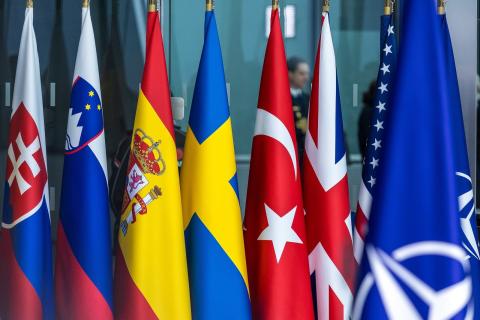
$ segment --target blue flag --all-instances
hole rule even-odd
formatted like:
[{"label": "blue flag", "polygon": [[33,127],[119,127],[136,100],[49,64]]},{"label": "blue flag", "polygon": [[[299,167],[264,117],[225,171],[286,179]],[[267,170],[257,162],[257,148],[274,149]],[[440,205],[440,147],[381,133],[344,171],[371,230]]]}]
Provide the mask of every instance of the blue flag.
[{"label": "blue flag", "polygon": [[475,319],[480,318],[480,257],[478,245],[478,239],[474,195],[471,174],[469,164],[463,119],[461,102],[454,56],[446,15],[440,16],[442,30],[444,37],[447,58],[446,63],[448,75],[448,87],[447,92],[449,93],[451,106],[453,135],[454,141],[454,149],[453,154],[456,158],[456,181],[458,189],[458,208],[460,215],[460,222],[462,233],[462,244],[468,254],[472,269],[473,291],[475,315]]},{"label": "blue flag", "polygon": [[196,82],[186,139],[184,156],[181,174],[182,201],[189,275],[192,310],[192,319],[251,319],[250,306],[241,214],[238,196],[237,175],[232,130],[220,43],[217,30],[215,15],[213,11],[207,11],[205,18],[205,32],[204,45]]},{"label": "blue flag", "polygon": [[396,30],[393,15],[385,15],[381,17],[380,48],[380,62],[376,85],[377,87],[374,102],[374,108],[370,122],[370,130],[368,139],[366,142],[366,150],[364,158],[357,210],[355,219],[354,242],[354,250],[357,263],[361,262],[371,209],[371,206],[377,190],[376,180],[379,166],[384,162],[379,158],[382,151],[384,130],[386,125],[385,118],[390,109],[390,100],[392,80],[396,68],[397,58],[397,49]]},{"label": "blue flag", "polygon": [[383,164],[378,168],[377,187],[381,192],[373,201],[368,233],[358,281],[358,288],[353,311],[353,319],[464,319],[472,316],[472,289],[471,264],[463,247],[458,210],[458,196],[461,192],[457,183],[456,137],[452,99],[448,92],[450,83],[443,34],[436,12],[436,0],[405,0],[402,21],[402,45],[400,49],[397,70],[392,87],[391,110],[387,113],[382,156]]}]

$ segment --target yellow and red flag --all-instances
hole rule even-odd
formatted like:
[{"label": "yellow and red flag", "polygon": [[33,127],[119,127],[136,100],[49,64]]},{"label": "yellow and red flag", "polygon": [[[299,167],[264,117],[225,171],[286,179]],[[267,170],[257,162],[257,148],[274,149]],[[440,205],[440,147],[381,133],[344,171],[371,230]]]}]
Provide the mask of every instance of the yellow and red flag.
[{"label": "yellow and red flag", "polygon": [[163,44],[158,13],[154,5],[150,5],[147,24],[146,59],[134,126],[127,180],[118,239],[119,243],[116,262],[115,281],[115,319],[191,319],[190,303],[179,180],[170,96]]}]

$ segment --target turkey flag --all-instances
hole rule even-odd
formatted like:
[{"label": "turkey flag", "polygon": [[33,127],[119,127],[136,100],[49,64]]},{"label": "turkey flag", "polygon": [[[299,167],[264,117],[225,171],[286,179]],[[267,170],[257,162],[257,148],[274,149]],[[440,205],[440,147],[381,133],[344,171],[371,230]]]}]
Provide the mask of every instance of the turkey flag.
[{"label": "turkey flag", "polygon": [[287,67],[285,52],[280,25],[278,9],[274,9],[272,13],[270,37],[267,46],[260,91],[252,153],[247,199],[245,223],[245,239],[247,254],[247,262],[253,315],[253,319],[297,319],[306,320],[313,319],[313,310],[306,242],[306,234],[301,189],[301,174],[298,160]]}]

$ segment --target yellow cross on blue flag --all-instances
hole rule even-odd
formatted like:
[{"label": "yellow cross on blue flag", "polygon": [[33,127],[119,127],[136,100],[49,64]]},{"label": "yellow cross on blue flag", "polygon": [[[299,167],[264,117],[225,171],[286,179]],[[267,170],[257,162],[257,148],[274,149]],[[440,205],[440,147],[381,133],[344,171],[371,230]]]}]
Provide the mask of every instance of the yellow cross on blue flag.
[{"label": "yellow cross on blue flag", "polygon": [[204,45],[195,88],[186,140],[184,159],[181,175],[182,200],[193,319],[250,319],[250,304],[243,237],[241,213],[238,197],[237,177],[232,130],[221,51],[214,11],[206,12]]}]

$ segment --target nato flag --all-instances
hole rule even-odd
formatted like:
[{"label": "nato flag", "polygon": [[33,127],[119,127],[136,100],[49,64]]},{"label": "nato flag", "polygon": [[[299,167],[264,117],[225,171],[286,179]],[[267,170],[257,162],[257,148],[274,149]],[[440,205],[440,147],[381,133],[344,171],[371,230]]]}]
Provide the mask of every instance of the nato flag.
[{"label": "nato flag", "polygon": [[458,189],[458,208],[460,216],[460,222],[462,233],[462,244],[468,254],[468,258],[470,262],[472,270],[474,309],[475,319],[480,319],[480,257],[478,245],[478,240],[473,187],[468,159],[467,149],[458,81],[457,77],[454,54],[447,21],[446,15],[440,15],[440,21],[444,38],[447,58],[446,63],[448,75],[448,85],[447,92],[450,98],[452,117],[451,121],[453,130],[454,148],[453,154],[455,157],[456,182]]},{"label": "nato flag", "polygon": [[465,319],[473,316],[471,266],[470,260],[466,259],[467,253],[462,244],[458,207],[458,196],[462,191],[457,184],[456,127],[453,123],[456,117],[449,90],[452,69],[448,68],[444,36],[436,9],[436,0],[404,0],[404,13],[402,19],[402,41],[396,75],[392,87],[387,89],[392,91],[391,109],[385,120],[389,125],[385,127],[382,162],[378,168],[377,189],[381,191],[373,201],[370,223],[358,281],[358,289],[353,312],[353,319]]}]

